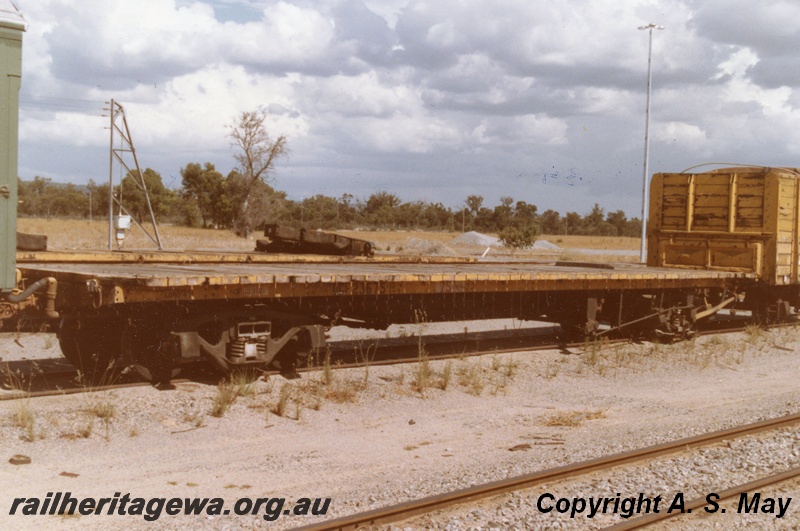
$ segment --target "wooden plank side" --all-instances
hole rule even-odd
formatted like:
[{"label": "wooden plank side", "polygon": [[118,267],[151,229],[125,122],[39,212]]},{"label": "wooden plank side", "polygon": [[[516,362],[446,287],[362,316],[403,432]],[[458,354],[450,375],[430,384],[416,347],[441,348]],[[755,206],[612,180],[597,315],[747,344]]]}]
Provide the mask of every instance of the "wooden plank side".
[{"label": "wooden plank side", "polygon": [[703,230],[726,231],[728,226],[727,223],[727,217],[720,216],[718,210],[712,209],[701,209],[695,213],[693,223],[693,230]]},{"label": "wooden plank side", "polygon": [[746,196],[739,194],[737,197],[737,207],[742,208],[754,208],[763,209],[763,197],[759,196]]},{"label": "wooden plank side", "polygon": [[689,179],[691,174],[665,173],[660,174],[665,187],[668,186],[680,186],[687,187]]},{"label": "wooden plank side", "polygon": [[729,177],[729,173],[699,173],[695,175],[695,180],[698,190],[704,187],[723,184],[727,184]]},{"label": "wooden plank side", "polygon": [[727,197],[730,190],[729,185],[726,181],[724,184],[715,182],[714,184],[709,183],[705,184],[699,183],[696,185],[695,194],[698,196],[723,196]]},{"label": "wooden plank side", "polygon": [[[681,207],[685,208],[687,204],[687,197],[684,195],[673,194],[667,195],[665,190],[665,194],[663,198],[663,203],[665,207]],[[685,190],[682,190],[683,194],[685,194]]]},{"label": "wooden plank side", "polygon": [[711,195],[697,195],[694,204],[695,208],[702,207],[718,208],[727,212],[729,201],[728,195],[723,196]]},{"label": "wooden plank side", "polygon": [[738,173],[740,185],[758,187],[763,187],[764,173],[760,172],[753,173],[747,172],[745,173]]},{"label": "wooden plank side", "polygon": [[686,224],[685,217],[662,217],[661,228],[665,230],[683,230]]},{"label": "wooden plank side", "polygon": [[685,216],[686,211],[685,207],[682,208],[673,206],[665,205],[662,210],[662,217],[677,217],[681,218]]}]

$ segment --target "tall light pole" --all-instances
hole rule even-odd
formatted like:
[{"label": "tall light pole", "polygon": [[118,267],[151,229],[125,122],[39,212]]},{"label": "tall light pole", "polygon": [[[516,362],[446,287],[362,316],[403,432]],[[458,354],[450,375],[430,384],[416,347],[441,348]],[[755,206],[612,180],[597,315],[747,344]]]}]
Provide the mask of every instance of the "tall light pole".
[{"label": "tall light pole", "polygon": [[648,57],[647,89],[646,104],[646,113],[644,147],[643,189],[642,194],[642,227],[641,238],[640,261],[645,263],[646,259],[646,236],[648,175],[649,171],[649,132],[650,110],[650,104],[652,73],[651,62],[652,64],[652,37],[653,29],[664,30],[663,26],[651,23],[644,26],[640,26],[638,30],[648,30],[649,34]]}]

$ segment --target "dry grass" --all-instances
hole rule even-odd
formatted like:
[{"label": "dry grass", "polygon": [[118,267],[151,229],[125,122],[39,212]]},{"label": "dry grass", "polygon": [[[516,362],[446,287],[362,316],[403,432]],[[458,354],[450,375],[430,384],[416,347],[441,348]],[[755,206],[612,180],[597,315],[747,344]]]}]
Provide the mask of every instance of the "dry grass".
[{"label": "dry grass", "polygon": [[444,391],[448,388],[451,382],[453,373],[453,366],[452,361],[448,360],[442,372],[439,388]]},{"label": "dry grass", "polygon": [[425,390],[433,385],[433,372],[427,351],[420,336],[418,347],[418,361],[415,366],[414,373],[415,378],[413,384],[414,389],[423,397],[425,397]]},{"label": "dry grass", "polygon": [[[23,394],[22,398],[13,401],[9,416],[13,425],[21,429],[20,437],[23,441],[32,442],[36,439],[35,429],[36,419],[36,414],[31,406],[30,387],[32,379],[28,381],[27,387],[23,382],[22,375],[18,372],[13,372],[10,368],[8,364],[3,364],[3,369],[0,371],[3,385],[14,391]],[[36,365],[35,370],[41,371]]]},{"label": "dry grass", "polygon": [[32,442],[36,439],[35,429],[36,415],[30,405],[30,400],[26,398],[15,401],[10,415],[13,425],[21,429],[20,437],[23,441]]},{"label": "dry grass", "polygon": [[372,357],[368,354],[364,354],[365,372],[363,377],[353,376],[343,376],[331,368],[330,351],[328,351],[323,360],[323,364],[318,373],[315,377],[285,383],[278,392],[277,402],[269,407],[270,412],[278,416],[286,417],[290,406],[294,405],[294,419],[299,420],[303,409],[321,410],[324,400],[340,404],[356,402],[362,392],[369,387],[369,362]]},{"label": "dry grass", "polygon": [[[579,374],[587,372],[603,376],[615,376],[621,371],[636,373],[646,372],[667,365],[691,366],[703,370],[715,367],[732,368],[743,363],[747,357],[753,357],[768,351],[778,345],[791,345],[798,341],[798,330],[792,327],[772,330],[752,326],[747,328],[743,334],[735,336],[715,335],[667,344],[655,342],[642,344],[611,344],[603,340],[587,342],[583,347],[581,356],[575,363],[571,362],[569,368]],[[558,372],[554,364],[545,370],[545,378],[554,377]],[[783,346],[782,349],[793,353],[794,349]]]},{"label": "dry grass", "polygon": [[325,385],[329,386],[333,383],[334,379],[333,372],[331,365],[331,351],[328,347],[323,363],[322,374],[323,381]]},{"label": "dry grass", "polygon": [[193,410],[185,413],[183,418],[184,422],[190,423],[195,427],[201,427],[205,425],[205,414],[202,410],[198,409]]},{"label": "dry grass", "polygon": [[109,421],[113,418],[116,411],[116,407],[114,403],[108,400],[94,400],[90,405],[88,412],[92,414],[96,417],[104,421]]},{"label": "dry grass", "polygon": [[[90,401],[86,409],[86,412],[92,420],[91,424],[93,427],[93,419],[96,418],[100,419],[103,423],[105,431],[105,439],[110,441],[110,431],[111,421],[116,412],[116,406],[112,400],[107,396],[102,396],[100,397],[93,397]],[[91,433],[91,427],[88,432]]]},{"label": "dry grass", "polygon": [[270,410],[278,416],[284,416],[291,402],[295,407],[295,419],[299,421],[300,411],[304,408],[315,410],[320,410],[324,401],[328,401],[339,404],[356,402],[359,396],[366,388],[367,383],[361,378],[335,378],[328,384],[321,381],[310,379],[298,382],[285,384],[280,391],[277,403]]},{"label": "dry grass", "polygon": [[575,427],[580,426],[584,421],[606,418],[606,410],[596,410],[592,411],[586,410],[582,411],[572,410],[570,411],[562,411],[551,415],[543,419],[542,424],[546,426],[561,427]]},{"label": "dry grass", "polygon": [[476,396],[480,396],[483,391],[486,387],[488,383],[487,376],[487,372],[478,360],[474,363],[467,363],[458,371],[458,380],[460,385],[466,388],[467,392]]},{"label": "dry grass", "polygon": [[211,415],[215,417],[222,417],[238,397],[243,397],[252,396],[255,392],[254,382],[256,379],[256,373],[249,371],[235,371],[229,375],[229,380],[221,380],[218,386],[217,393],[212,400]]},{"label": "dry grass", "polygon": [[212,399],[211,415],[215,417],[223,417],[238,396],[235,385],[225,381],[219,383],[217,390],[217,394]]},{"label": "dry grass", "polygon": [[287,383],[282,386],[280,391],[278,400],[274,407],[270,409],[274,414],[281,417],[285,416],[287,410],[294,391],[294,387],[291,384]]},{"label": "dry grass", "polygon": [[[29,218],[19,218],[18,223],[18,230],[22,232],[48,235],[48,249],[75,250],[107,249],[108,241],[108,225],[106,221],[69,220]],[[161,225],[159,231],[163,246],[167,249],[223,249],[248,251],[254,249],[254,241],[238,237],[232,231],[222,230],[193,228],[165,225]],[[153,245],[140,229],[134,226],[125,239],[125,248],[152,249]],[[145,223],[145,228],[152,232],[149,225]]]},{"label": "dry grass", "polygon": [[584,249],[607,250],[638,250],[640,247],[640,239],[628,237],[592,236],[568,235],[542,235],[537,239],[546,240],[557,245],[563,249]]}]

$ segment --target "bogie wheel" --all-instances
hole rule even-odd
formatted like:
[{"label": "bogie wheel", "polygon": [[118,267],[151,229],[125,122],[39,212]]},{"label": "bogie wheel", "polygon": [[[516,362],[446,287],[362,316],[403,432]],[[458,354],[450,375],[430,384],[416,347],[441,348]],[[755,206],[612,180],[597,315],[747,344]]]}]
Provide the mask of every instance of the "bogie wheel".
[{"label": "bogie wheel", "polygon": [[123,359],[135,369],[141,376],[155,384],[166,384],[180,372],[176,362],[176,350],[175,345],[169,334],[155,320],[145,322],[129,322],[124,327],[122,335],[122,349]]},{"label": "bogie wheel", "polygon": [[594,330],[588,332],[584,323],[564,322],[560,323],[561,329],[558,335],[559,341],[562,343],[580,343],[592,340],[596,334]]},{"label": "bogie wheel", "polygon": [[280,370],[282,374],[289,376],[297,376],[297,367],[302,367],[307,366],[308,360],[311,353],[311,338],[308,330],[300,330],[280,351],[273,362]]},{"label": "bogie wheel", "polygon": [[120,363],[121,348],[119,326],[113,320],[64,318],[61,322],[58,333],[59,343],[64,357],[77,369],[94,384],[113,380],[117,372],[123,369]]}]

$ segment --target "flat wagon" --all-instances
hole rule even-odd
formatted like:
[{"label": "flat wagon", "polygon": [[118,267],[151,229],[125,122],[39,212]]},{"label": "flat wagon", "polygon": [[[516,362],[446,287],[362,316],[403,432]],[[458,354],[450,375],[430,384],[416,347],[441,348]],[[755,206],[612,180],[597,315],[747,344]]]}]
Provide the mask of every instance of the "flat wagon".
[{"label": "flat wagon", "polygon": [[596,333],[601,323],[619,331],[657,330],[664,334],[681,335],[690,331],[695,322],[733,300],[733,294],[753,276],[740,272],[666,269],[629,265],[502,263],[460,259],[384,257],[317,257],[247,253],[232,254],[115,252],[75,254],[19,253],[18,265],[26,284],[48,283],[57,285],[53,306],[60,312],[59,339],[65,356],[86,370],[111,363],[142,365],[164,377],[177,367],[208,359],[224,371],[237,367],[275,363],[288,370],[314,350],[324,347],[326,329],[332,326],[383,328],[390,324],[515,317],[560,323],[565,330],[581,337]]}]

